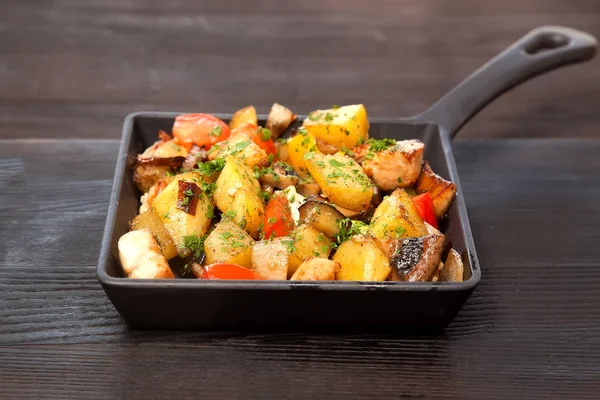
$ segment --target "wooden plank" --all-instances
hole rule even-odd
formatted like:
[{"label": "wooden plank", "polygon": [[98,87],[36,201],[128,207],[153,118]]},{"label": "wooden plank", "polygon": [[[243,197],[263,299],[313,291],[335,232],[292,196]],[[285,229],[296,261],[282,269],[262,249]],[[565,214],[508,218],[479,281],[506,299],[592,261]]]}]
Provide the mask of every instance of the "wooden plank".
[{"label": "wooden plank", "polygon": [[[569,24],[600,36],[600,5],[593,1],[507,1],[494,3],[465,0],[449,3],[443,0],[411,2],[360,1],[326,2],[311,0],[286,4],[270,1],[213,3],[190,1],[99,1],[83,2],[62,0],[56,3],[9,1],[0,15],[2,63],[0,69],[0,131],[5,138],[46,137],[117,138],[125,114],[141,110],[231,112],[247,104],[255,104],[262,113],[276,100],[301,113],[335,104],[365,102],[371,116],[407,116],[420,111],[478,67],[537,24]],[[592,83],[600,74],[592,62],[542,77],[512,92],[494,104],[460,134],[464,137],[596,137],[600,122],[595,106],[600,92]]]}]

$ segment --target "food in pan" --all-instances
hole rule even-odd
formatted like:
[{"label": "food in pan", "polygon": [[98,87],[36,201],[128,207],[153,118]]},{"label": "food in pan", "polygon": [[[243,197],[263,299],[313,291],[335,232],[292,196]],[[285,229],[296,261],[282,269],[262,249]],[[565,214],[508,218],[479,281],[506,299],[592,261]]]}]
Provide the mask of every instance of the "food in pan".
[{"label": "food in pan", "polygon": [[369,139],[369,123],[364,105],[352,105],[310,112],[300,125],[294,112],[275,102],[264,127],[259,126],[255,107],[249,106],[236,111],[228,124],[210,114],[187,114],[176,117],[171,134],[158,132],[158,141],[139,155],[133,173],[133,178],[141,193],[139,214],[131,222],[131,231],[119,238],[118,249],[124,273],[129,278],[175,278],[267,280],[442,282],[463,280],[463,264],[459,253],[453,249],[439,229],[455,196],[456,185],[435,173],[424,157],[425,144],[418,140]]}]

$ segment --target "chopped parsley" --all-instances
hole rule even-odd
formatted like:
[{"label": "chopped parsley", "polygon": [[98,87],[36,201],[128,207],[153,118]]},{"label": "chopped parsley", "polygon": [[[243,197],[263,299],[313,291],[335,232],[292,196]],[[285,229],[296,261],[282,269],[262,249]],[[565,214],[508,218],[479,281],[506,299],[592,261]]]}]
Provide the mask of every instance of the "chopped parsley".
[{"label": "chopped parsley", "polygon": [[382,139],[375,139],[371,138],[366,142],[370,145],[369,152],[371,152],[376,153],[384,150],[396,144],[396,140],[388,138]]},{"label": "chopped parsley", "polygon": [[237,153],[245,149],[251,142],[250,140],[244,140],[234,144],[234,145],[229,148],[231,154]]},{"label": "chopped parsley", "polygon": [[330,113],[326,113],[325,118],[324,116],[324,120],[329,122],[333,120],[334,119],[334,115]]},{"label": "chopped parsley", "polygon": [[194,192],[190,189],[188,189],[183,192],[185,196],[190,197],[194,195]]},{"label": "chopped parsley", "polygon": [[263,200],[265,203],[268,202],[268,201],[270,197],[270,193],[266,191],[261,191],[263,190],[259,191],[259,195]]},{"label": "chopped parsley", "polygon": [[201,182],[201,190],[208,195],[211,195],[215,191],[217,186],[216,182],[214,183]]},{"label": "chopped parsley", "polygon": [[309,120],[314,122],[319,120],[321,116],[321,113],[314,112],[310,112],[307,117]]},{"label": "chopped parsley", "polygon": [[398,177],[397,180],[398,183],[402,183],[402,178],[400,177]]},{"label": "chopped parsley", "polygon": [[186,196],[187,197],[184,197],[181,201],[181,205],[185,206],[189,205],[190,198]]},{"label": "chopped parsley", "polygon": [[305,160],[313,159],[315,155],[315,152],[307,152],[303,157],[304,161]]},{"label": "chopped parsley", "polygon": [[221,171],[224,167],[226,162],[224,158],[218,158],[214,160],[202,163],[198,163],[198,168],[200,172],[201,173],[208,176],[213,174],[213,173]]},{"label": "chopped parsley", "polygon": [[336,247],[353,236],[361,233],[360,226],[361,224],[354,223],[350,218],[346,218],[338,222],[339,233],[335,234],[334,237],[335,243],[331,244],[334,249]]},{"label": "chopped parsley", "polygon": [[394,231],[396,238],[400,238],[402,235],[406,233],[406,229],[399,225]]},{"label": "chopped parsley", "polygon": [[235,248],[244,247],[244,243],[237,241],[233,240],[235,241],[232,241],[230,245],[231,245],[232,248]]},{"label": "chopped parsley", "polygon": [[163,219],[164,217],[165,219],[169,217],[169,212],[167,212],[163,215]]},{"label": "chopped parsley", "polygon": [[208,219],[212,219],[214,216],[214,206],[211,204],[208,205],[208,206],[206,215]]},{"label": "chopped parsley", "polygon": [[275,224],[277,222],[277,218],[273,217],[269,217],[268,219],[268,223],[271,224]]},{"label": "chopped parsley", "polygon": [[333,107],[333,109],[339,109],[340,107],[336,104],[334,104]]},{"label": "chopped parsley", "polygon": [[184,247],[190,251],[194,254],[194,258],[199,259],[204,253],[204,243],[207,237],[203,236],[201,237],[194,235],[183,236],[184,242]]},{"label": "chopped parsley", "polygon": [[330,165],[336,168],[339,168],[344,166],[344,164],[339,161],[335,159],[330,159],[329,162]]},{"label": "chopped parsley", "polygon": [[220,137],[222,133],[222,127],[219,125],[217,125],[211,130],[209,134],[212,136]]},{"label": "chopped parsley", "polygon": [[287,250],[289,253],[293,253],[295,250],[295,245],[294,240],[290,239],[285,239],[287,240],[281,240],[281,243],[286,246]]},{"label": "chopped parsley", "polygon": [[226,232],[228,231],[221,233],[220,236],[221,239],[226,240],[232,237],[234,235],[230,232]]},{"label": "chopped parsley", "polygon": [[236,211],[232,210],[227,210],[223,215],[228,218],[232,219],[236,217],[237,213]]},{"label": "chopped parsley", "polygon": [[307,129],[303,127],[299,127],[297,131],[297,133],[303,136],[305,136],[309,133]]},{"label": "chopped parsley", "polygon": [[263,141],[269,141],[271,138],[271,133],[269,129],[263,128],[259,128],[259,132],[260,136]]}]

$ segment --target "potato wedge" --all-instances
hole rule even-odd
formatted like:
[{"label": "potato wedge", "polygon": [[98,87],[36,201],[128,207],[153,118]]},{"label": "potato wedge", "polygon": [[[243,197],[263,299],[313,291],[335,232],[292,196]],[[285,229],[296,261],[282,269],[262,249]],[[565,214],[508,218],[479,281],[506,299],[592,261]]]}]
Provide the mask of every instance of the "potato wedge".
[{"label": "potato wedge", "polygon": [[420,174],[416,184],[416,189],[417,193],[429,192],[431,196],[437,217],[442,218],[447,212],[454,198],[456,191],[456,186],[451,182],[434,173],[427,161],[425,161],[422,166]]},{"label": "potato wedge", "polygon": [[339,153],[332,155],[326,155],[316,152],[309,152],[305,157],[306,165],[312,177],[331,202],[342,207],[355,211],[361,211],[365,210],[369,207],[374,190],[372,184],[358,163],[353,159],[343,154]]},{"label": "potato wedge", "polygon": [[233,156],[243,161],[243,162],[251,167],[258,165],[263,165],[267,163],[269,158],[265,151],[256,144],[252,140],[246,133],[240,133],[236,134],[234,130],[231,135],[230,138],[223,142],[212,147],[208,155],[210,161],[219,158],[224,158],[228,156]]},{"label": "potato wedge", "polygon": [[424,222],[419,215],[416,208],[413,203],[411,198],[404,189],[396,189],[392,194],[385,198],[375,211],[371,220],[369,233],[380,239],[393,238],[418,237],[424,236],[428,233]]},{"label": "potato wedge", "polygon": [[357,235],[342,243],[337,250],[332,260],[339,263],[341,267],[337,277],[338,280],[367,281],[385,281],[391,270],[390,264],[387,256],[378,245],[375,239],[369,236]]},{"label": "potato wedge", "polygon": [[189,249],[185,247],[185,236],[192,236],[201,237],[205,234],[210,224],[214,210],[213,202],[211,198],[202,192],[197,198],[197,203],[194,216],[178,208],[179,181],[191,182],[200,185],[203,178],[200,173],[193,171],[179,175],[164,189],[158,194],[152,203],[151,209],[158,215],[172,239],[180,256],[184,257],[191,253]]},{"label": "potato wedge", "polygon": [[214,200],[217,206],[221,211],[243,227],[254,238],[258,238],[258,231],[261,224],[265,209],[262,199],[259,195],[260,189],[260,185],[253,173],[252,169],[236,157],[230,156],[226,158],[225,166],[216,182],[216,189],[213,195]]},{"label": "potato wedge", "polygon": [[301,264],[293,275],[290,280],[304,280],[319,281],[336,280],[337,275],[341,267],[339,263],[325,258],[310,258],[306,260]]},{"label": "potato wedge", "polygon": [[296,171],[301,177],[307,177],[308,173],[306,162],[304,159],[305,154],[312,151],[317,151],[316,146],[316,141],[313,135],[307,133],[303,134],[299,133],[299,134],[290,139],[288,143],[288,162]]},{"label": "potato wedge", "polygon": [[234,113],[229,123],[229,129],[233,130],[246,123],[252,123],[256,126],[258,123],[256,110],[254,106],[250,105],[250,106],[245,107],[238,110]]},{"label": "potato wedge", "polygon": [[208,236],[204,244],[207,265],[215,263],[227,263],[236,264],[248,268],[252,268],[252,249],[254,241],[238,224],[231,220],[227,219],[223,219]]},{"label": "potato wedge", "polygon": [[290,125],[296,119],[296,115],[292,111],[285,107],[277,103],[274,103],[271,108],[267,120],[265,127],[270,130],[273,139],[277,139]]},{"label": "potato wedge", "polygon": [[173,258],[178,255],[177,249],[170,235],[166,229],[162,221],[154,210],[149,210],[136,216],[132,222],[131,229],[133,230],[148,229],[154,236],[161,249],[163,256],[168,260]]},{"label": "potato wedge", "polygon": [[305,260],[310,257],[319,257],[328,258],[331,251],[331,240],[321,232],[312,226],[303,224],[297,227],[291,234],[291,239],[285,239],[281,242],[290,248],[291,252],[289,259],[288,277],[291,277]]},{"label": "potato wedge", "polygon": [[277,238],[273,240],[257,242],[252,249],[252,270],[269,280],[286,280],[288,277],[288,272],[289,254],[287,246],[283,244],[281,238]]},{"label": "potato wedge", "polygon": [[332,109],[322,110],[317,110],[308,114],[307,118],[304,120],[303,125],[316,139],[326,144],[332,145],[339,150],[343,148],[350,149],[362,141],[366,141],[368,137],[369,124],[365,107],[361,104],[356,105],[350,105]]},{"label": "potato wedge", "polygon": [[461,282],[463,281],[464,271],[464,265],[462,259],[460,255],[453,247],[450,251],[444,264],[439,271],[439,281]]}]

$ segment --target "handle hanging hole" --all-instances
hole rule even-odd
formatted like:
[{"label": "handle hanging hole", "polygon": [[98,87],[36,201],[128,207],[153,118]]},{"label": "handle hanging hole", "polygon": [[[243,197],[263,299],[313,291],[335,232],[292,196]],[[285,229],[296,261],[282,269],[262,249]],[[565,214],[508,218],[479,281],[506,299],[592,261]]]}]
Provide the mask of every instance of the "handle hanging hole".
[{"label": "handle hanging hole", "polygon": [[536,37],[530,42],[525,45],[525,49],[526,53],[532,55],[566,46],[569,44],[570,40],[567,36],[561,34],[553,33],[547,33]]}]

